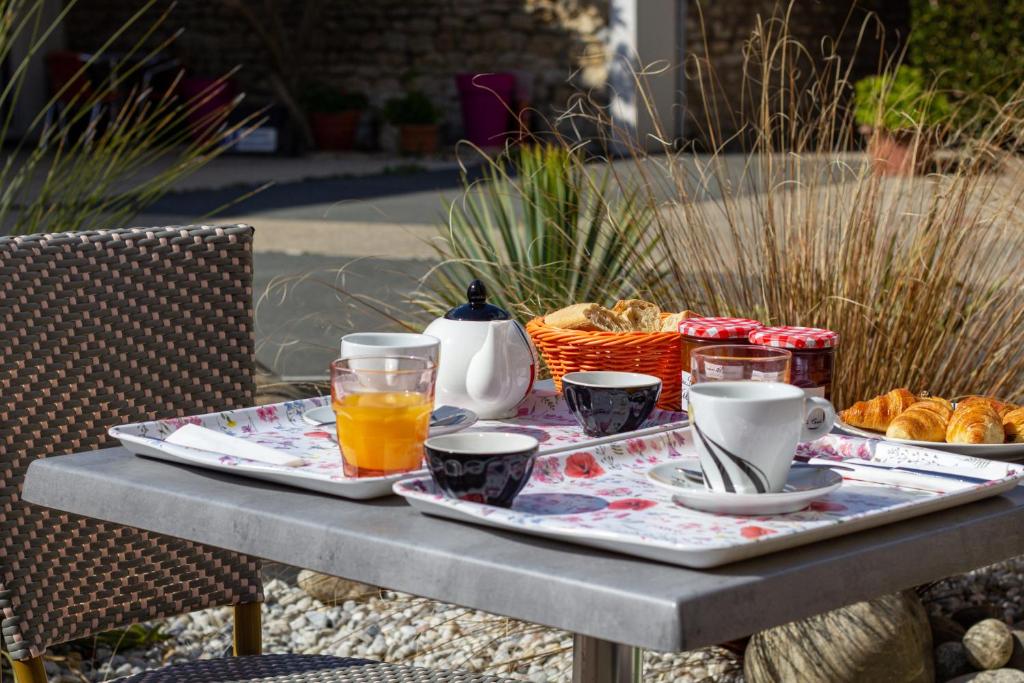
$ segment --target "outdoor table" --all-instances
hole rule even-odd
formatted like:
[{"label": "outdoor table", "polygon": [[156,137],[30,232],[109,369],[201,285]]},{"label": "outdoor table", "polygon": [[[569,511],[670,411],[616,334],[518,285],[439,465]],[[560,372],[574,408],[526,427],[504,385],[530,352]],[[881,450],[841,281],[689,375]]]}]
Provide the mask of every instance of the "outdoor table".
[{"label": "outdoor table", "polygon": [[1024,490],[1017,488],[1008,495],[711,570],[692,570],[565,543],[425,516],[397,497],[359,502],[134,456],[121,447],[39,460],[29,467],[23,498],[40,505],[220,547],[349,579],[574,632],[574,682],[612,682],[640,680],[639,648],[680,652],[737,638],[759,630],[1024,554]]}]

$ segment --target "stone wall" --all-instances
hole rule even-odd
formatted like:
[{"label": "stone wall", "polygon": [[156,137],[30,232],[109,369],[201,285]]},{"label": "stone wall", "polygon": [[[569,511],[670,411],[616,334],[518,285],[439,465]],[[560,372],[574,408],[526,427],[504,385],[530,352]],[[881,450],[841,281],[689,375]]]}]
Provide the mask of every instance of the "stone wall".
[{"label": "stone wall", "polygon": [[[284,56],[301,64],[300,73],[343,89],[365,92],[376,107],[410,87],[424,91],[443,110],[444,138],[452,142],[461,136],[461,118],[453,74],[461,72],[510,71],[519,75],[523,98],[539,110],[540,117],[551,119],[564,109],[571,94],[581,88],[600,94],[606,79],[608,0],[277,0],[279,18],[263,17],[265,27],[283,21],[283,34],[291,45],[282,50]],[[179,0],[153,43],[181,27],[185,32],[176,42],[176,52],[195,73],[215,76],[241,64],[236,81],[257,101],[271,98],[267,75],[274,58],[263,41],[242,19],[233,4],[244,3],[261,13],[264,3],[245,0]],[[736,108],[741,98],[743,46],[755,26],[757,15],[770,16],[774,0],[690,0],[687,4],[687,48],[697,55],[710,57],[720,80],[711,105],[725,111]],[[907,0],[794,0],[791,15],[792,35],[812,47],[847,23],[849,27],[839,53],[852,56],[858,27],[868,11],[875,11],[890,29],[889,38],[907,29]],[[72,11],[67,32],[72,49],[93,50],[139,7],[133,0],[80,0]],[[876,68],[878,38],[869,30],[855,71],[866,74]],[[705,107],[696,84],[689,82],[687,96],[691,121]],[[301,31],[301,12],[319,6],[319,17],[306,34]],[[736,127],[726,116],[719,132],[727,137]],[[689,125],[690,135],[699,134],[700,126]],[[128,31],[128,39],[137,38],[139,30]]]},{"label": "stone wall", "polygon": [[[364,92],[376,108],[409,87],[424,91],[443,111],[444,137],[457,140],[462,130],[454,74],[461,72],[516,72],[523,99],[537,107],[543,116],[550,116],[565,103],[574,87],[600,86],[604,78],[604,29],[607,11],[603,0],[277,0],[278,16],[284,23],[284,35],[292,44],[283,53],[301,64],[301,73],[346,90]],[[176,52],[197,74],[218,75],[237,65],[243,65],[236,78],[240,86],[258,99],[271,97],[267,74],[273,59],[264,42],[244,22],[230,0],[179,0],[161,33],[165,36],[179,27],[186,30],[176,44]],[[79,0],[68,26],[72,49],[94,50],[117,25],[138,9],[138,3],[127,0]],[[301,12],[310,4],[321,7],[318,19],[308,33],[301,30]],[[270,24],[262,3],[241,0]]]}]

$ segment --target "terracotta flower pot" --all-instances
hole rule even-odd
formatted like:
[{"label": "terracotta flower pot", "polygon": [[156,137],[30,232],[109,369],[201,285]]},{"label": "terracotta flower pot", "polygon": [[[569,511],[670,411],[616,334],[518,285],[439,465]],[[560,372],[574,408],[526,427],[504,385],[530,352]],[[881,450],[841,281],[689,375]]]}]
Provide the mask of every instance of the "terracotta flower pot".
[{"label": "terracotta flower pot", "polygon": [[310,123],[317,148],[323,150],[349,150],[353,148],[355,138],[362,112],[357,110],[332,113],[314,112],[310,114]]},{"label": "terracotta flower pot", "polygon": [[869,138],[868,150],[875,172],[881,175],[892,176],[912,176],[919,172],[924,166],[929,156],[929,150],[926,144],[920,139],[908,134],[893,133],[886,131],[878,131]]},{"label": "terracotta flower pot", "polygon": [[403,153],[429,155],[437,152],[438,142],[438,126],[434,124],[405,124],[400,126],[400,148]]}]

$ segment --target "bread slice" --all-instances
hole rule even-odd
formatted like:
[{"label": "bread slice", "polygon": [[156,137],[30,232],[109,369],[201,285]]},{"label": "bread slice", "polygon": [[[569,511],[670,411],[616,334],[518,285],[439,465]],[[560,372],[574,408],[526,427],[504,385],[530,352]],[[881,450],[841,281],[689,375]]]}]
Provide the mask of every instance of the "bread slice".
[{"label": "bread slice", "polygon": [[612,311],[625,321],[629,331],[648,332],[655,332],[659,330],[661,310],[657,305],[643,300],[634,299],[620,300],[614,305]]},{"label": "bread slice", "polygon": [[699,315],[692,311],[686,310],[683,312],[672,314],[665,318],[663,322],[660,323],[660,332],[679,332],[679,325],[682,321]]},{"label": "bread slice", "polygon": [[545,315],[545,323],[550,326],[563,329],[587,331],[606,331],[617,332],[624,331],[626,324],[616,313],[594,303],[578,303]]}]

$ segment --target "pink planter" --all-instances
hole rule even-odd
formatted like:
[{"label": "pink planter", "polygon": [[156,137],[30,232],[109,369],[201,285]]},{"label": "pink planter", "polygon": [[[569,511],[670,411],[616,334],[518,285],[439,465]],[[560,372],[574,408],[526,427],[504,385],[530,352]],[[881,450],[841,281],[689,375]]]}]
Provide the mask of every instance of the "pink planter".
[{"label": "pink planter", "polygon": [[456,76],[456,83],[460,97],[465,137],[474,144],[481,147],[492,147],[504,145],[508,137],[516,132],[517,126],[513,114],[515,102],[516,78],[514,74],[502,73],[490,74],[460,74]]},{"label": "pink planter", "polygon": [[[212,128],[217,121],[216,111],[230,107],[234,97],[233,87],[230,83],[220,78],[200,77],[186,77],[178,84],[178,91],[180,96],[189,107],[190,111],[187,117],[189,127],[193,137],[200,139],[212,132]],[[198,104],[192,103],[202,101]]]}]

